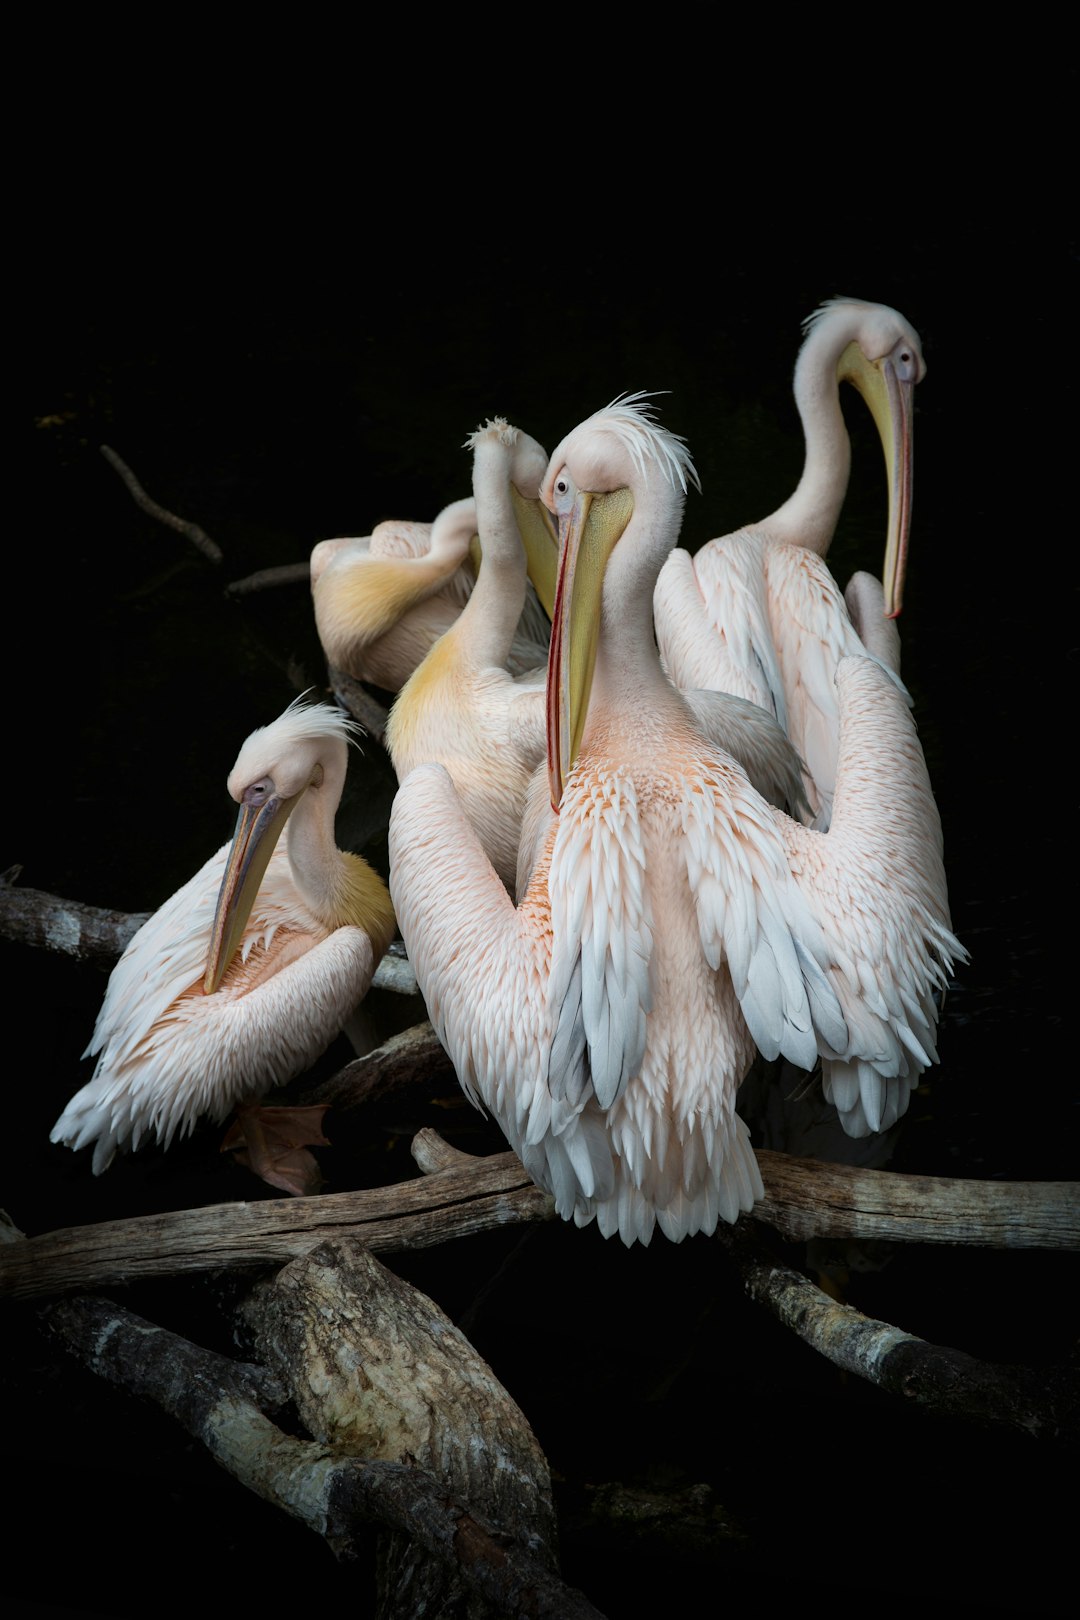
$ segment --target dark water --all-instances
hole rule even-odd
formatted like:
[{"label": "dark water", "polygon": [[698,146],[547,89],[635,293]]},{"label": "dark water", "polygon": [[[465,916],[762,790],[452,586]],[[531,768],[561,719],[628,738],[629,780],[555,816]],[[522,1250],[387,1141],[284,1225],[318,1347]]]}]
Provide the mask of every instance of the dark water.
[{"label": "dark water", "polygon": [[[701,256],[678,275],[624,265],[597,256],[550,280],[505,253],[431,276],[380,261],[349,270],[186,278],[158,257],[39,270],[30,303],[35,372],[19,432],[31,503],[8,548],[16,570],[8,621],[17,655],[4,853],[27,885],[103,906],[152,910],[231,832],[224,780],[242,738],[325,674],[303,586],[227,601],[223,582],[306,557],[318,538],[367,531],[384,516],[426,518],[468,490],[467,432],[500,413],[551,446],[576,422],[625,389],[667,389],[661,419],[688,438],[705,490],[689,503],[682,541],[692,547],[772,509],[797,481],[802,445],[789,387],[802,317],[837,291],[894,303],[922,333],[929,374],[917,392],[915,510],[903,663],[944,824],[954,927],[972,955],[947,1000],[940,1054],[899,1135],[894,1166],[912,1172],[999,1179],[1076,1179],[1077,1096],[1063,958],[1074,883],[1074,779],[1062,746],[1076,627],[1054,570],[1070,553],[1063,485],[1016,348],[999,341],[1004,310],[1024,310],[1023,353],[1050,352],[1050,314],[1015,281],[1016,261],[957,233],[911,241],[906,255],[809,249],[796,266],[760,254],[718,272]],[[707,1240],[632,1251],[562,1226],[471,1240],[393,1264],[460,1320],[530,1417],[559,1479],[565,1574],[611,1616],[653,1615],[699,1573],[724,1600],[856,1599],[880,1614],[947,1606],[1065,1612],[1057,1587],[1073,1532],[1059,1475],[1076,1454],[927,1416],[829,1367],[749,1304]],[[21,1596],[71,1612],[141,1616],[147,1589],[124,1576],[125,1548],[166,1568],[176,1602],[201,1606],[224,1559],[238,1605],[266,1555],[278,1601],[367,1604],[366,1572],[339,1569],[317,1539],[248,1496],[165,1419],[102,1386],[39,1339],[31,1312],[8,1313],[5,1450],[20,1499],[14,1531],[30,1537],[45,1498],[66,1501],[65,1558],[23,1570]],[[2,1203],[25,1232],[260,1194],[205,1132],[166,1155],[148,1151],[95,1181],[81,1159],[48,1144],[49,1126],[89,1071],[79,1062],[105,982],[101,972],[4,946],[13,1122]],[[1076,1339],[1076,1257],[902,1248],[850,1277],[848,1298],[862,1311],[988,1360],[1051,1367]],[[704,1484],[747,1531],[749,1552],[703,1556],[627,1546],[578,1527],[588,1488],[610,1480],[672,1489]],[[411,1175],[408,1136],[428,1122],[462,1145],[495,1151],[499,1138],[461,1102],[413,1118],[380,1109],[367,1140],[324,1155],[329,1190]],[[829,562],[842,582],[857,565],[878,569],[884,509],[879,449],[855,399],[853,488]],[[393,773],[375,745],[352,774],[342,838],[382,867]],[[215,1315],[202,1284],[130,1289],[132,1309],[227,1348],[227,1287]],[[111,444],[161,504],[203,526],[226,554],[219,570],[137,510],[98,448]],[[388,1026],[423,1015],[386,1001],[378,1009]]]}]

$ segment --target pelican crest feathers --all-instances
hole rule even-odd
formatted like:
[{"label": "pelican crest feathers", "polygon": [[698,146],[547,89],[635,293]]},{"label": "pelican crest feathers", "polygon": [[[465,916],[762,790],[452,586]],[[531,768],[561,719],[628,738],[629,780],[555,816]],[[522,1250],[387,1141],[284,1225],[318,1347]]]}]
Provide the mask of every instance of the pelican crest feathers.
[{"label": "pelican crest feathers", "polygon": [[655,419],[655,407],[647,403],[665,390],[627,393],[619,396],[583,422],[575,432],[596,425],[617,438],[630,456],[643,482],[647,484],[650,459],[658,466],[671,486],[687,493],[689,483],[701,492],[700,480],[683,437],[659,425]]}]

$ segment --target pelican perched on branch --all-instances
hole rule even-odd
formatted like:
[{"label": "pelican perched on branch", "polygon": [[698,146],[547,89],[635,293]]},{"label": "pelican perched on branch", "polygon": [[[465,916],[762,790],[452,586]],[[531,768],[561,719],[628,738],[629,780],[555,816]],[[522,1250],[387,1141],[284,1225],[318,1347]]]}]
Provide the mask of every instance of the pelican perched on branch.
[{"label": "pelican perched on branch", "polygon": [[424,765],[409,774],[395,798],[390,827],[391,893],[428,1010],[470,1099],[493,1113],[532,1177],[552,1192],[560,1215],[647,1243],[656,1225],[675,1241],[748,1211],[763,1191],[748,1132],[735,1111],[737,1091],[758,1050],[809,1069],[822,1060],[825,1089],[852,1135],[884,1128],[903,1111],[919,1072],[935,1058],[936,992],[962,950],[949,927],[938,816],[907,706],[889,676],[870,657],[845,658],[838,671],[840,758],[834,822],[828,835],[803,826],[761,797],[735,759],[712,744],[661,667],[651,632],[652,593],[661,564],[677,537],[692,466],[683,441],[656,425],[644,395],[626,397],[582,423],[554,451],[540,494],[560,520],[560,566],[548,677],[548,765],[534,785],[551,796],[534,870],[516,908],[489,863],[444,768]]},{"label": "pelican perched on branch", "polygon": [[537,495],[549,459],[541,444],[501,418],[494,418],[470,436],[465,446],[473,451],[473,500],[456,503],[480,534],[481,566],[468,602],[399,693],[390,714],[385,739],[399,782],[419,763],[439,761],[448,769],[466,814],[497,872],[512,892],[528,779],[545,754],[545,669],[514,678],[508,668],[514,634],[522,613],[527,587],[525,532],[532,555],[557,554],[557,530]]},{"label": "pelican perched on branch", "polygon": [[50,1137],[77,1150],[93,1144],[93,1173],[103,1173],[118,1150],[189,1134],[200,1115],[221,1122],[239,1102],[302,1073],[338,1034],[368,989],[376,966],[396,930],[386,883],[363,859],[335,847],[335,816],[346,778],[348,742],[360,729],[338,709],[297,699],[279,718],[248,736],[228,778],[228,791],[240,807],[233,843],[224,846],[137,931],[113,970],[86,1055],[98,1058],[93,1077],[69,1102]]},{"label": "pelican perched on branch", "polygon": [[[794,392],[806,443],[804,470],[795,492],[771,516],[689,553],[676,548],[660,572],[655,597],[656,633],[663,661],[676,685],[736,692],[775,713],[806,763],[806,791],[820,828],[828,828],[836,776],[838,717],[835,675],[841,657],[871,653],[899,680],[900,644],[893,620],[900,611],[911,513],[912,389],[926,373],[918,335],[900,313],[884,305],[833,298],[808,318],[794,376]],[[867,572],[855,575],[843,597],[825,561],[846,492],[850,468],[850,443],[840,405],[839,384],[850,381],[869,403],[885,452],[890,497],[883,586]]]},{"label": "pelican perched on branch", "polygon": [[[312,550],[310,565],[316,627],[329,666],[388,691],[398,693],[441,635],[452,626],[474,590],[479,554],[476,517],[471,501],[451,503],[432,524],[389,520],[376,525],[370,537],[321,541]],[[507,656],[508,666],[515,675],[545,665],[550,619],[541,602],[545,597],[550,610],[554,569],[554,548],[546,544],[531,561],[542,597],[528,584]]]}]

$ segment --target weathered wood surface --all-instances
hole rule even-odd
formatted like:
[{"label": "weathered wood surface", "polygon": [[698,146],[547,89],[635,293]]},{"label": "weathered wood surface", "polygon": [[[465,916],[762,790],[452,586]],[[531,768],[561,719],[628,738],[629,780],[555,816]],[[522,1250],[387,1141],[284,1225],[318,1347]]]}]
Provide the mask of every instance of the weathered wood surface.
[{"label": "weathered wood surface", "polygon": [[376,1253],[422,1248],[508,1224],[554,1217],[551,1198],[532,1183],[513,1153],[472,1160],[467,1168],[446,1170],[387,1188],[310,1197],[230,1203],[56,1231],[0,1247],[0,1293],[25,1298],[75,1290],[107,1288],[152,1276],[280,1266],[307,1253],[315,1244],[335,1236],[352,1236]]},{"label": "weathered wood surface", "polygon": [[[242,1312],[260,1359],[287,1385],[304,1428],[315,1438],[361,1460],[383,1460],[423,1468],[475,1514],[496,1527],[532,1561],[555,1571],[555,1517],[548,1464],[525,1416],[466,1337],[428,1297],[386,1269],[358,1243],[338,1240],[322,1244],[253,1291]],[[380,1538],[377,1566],[379,1613],[388,1617],[429,1613],[483,1620],[497,1612],[471,1590],[465,1574],[417,1540],[394,1533]]]},{"label": "weathered wood surface", "polygon": [[[448,1565],[493,1612],[503,1615],[535,1614],[553,1620],[603,1620],[580,1592],[565,1585],[543,1556],[537,1556],[455,1496],[446,1483],[420,1467],[381,1458],[363,1459],[325,1438],[301,1439],[280,1429],[265,1412],[282,1406],[291,1389],[266,1370],[217,1355],[145,1320],[106,1299],[83,1297],[55,1303],[45,1314],[45,1325],[95,1373],[131,1394],[150,1399],[184,1426],[244,1486],[306,1525],[344,1559],[365,1554],[361,1526],[372,1523],[390,1526]],[[366,1559],[358,1567],[358,1596],[369,1577]]]},{"label": "weathered wood surface", "polygon": [[1011,1182],[925,1176],[847,1166],[767,1151],[757,1153],[767,1196],[754,1207],[754,1217],[772,1224],[786,1238],[796,1242],[821,1237],[987,1246],[993,1248],[1034,1248],[1080,1251],[1080,1182]]},{"label": "weathered wood surface", "polygon": [[[418,1164],[435,1164],[433,1173],[391,1187],[294,1199],[231,1203],[54,1231],[0,1247],[0,1296],[23,1298],[110,1287],[149,1276],[275,1266],[294,1260],[328,1236],[352,1234],[377,1254],[430,1246],[504,1225],[554,1218],[552,1199],[530,1181],[512,1152],[480,1158],[433,1149],[438,1133],[422,1131],[413,1146]],[[906,1176],[795,1159],[764,1151],[759,1156],[766,1195],[752,1215],[795,1242],[810,1236],[1080,1250],[1077,1187],[1072,1183],[1017,1184]]]}]

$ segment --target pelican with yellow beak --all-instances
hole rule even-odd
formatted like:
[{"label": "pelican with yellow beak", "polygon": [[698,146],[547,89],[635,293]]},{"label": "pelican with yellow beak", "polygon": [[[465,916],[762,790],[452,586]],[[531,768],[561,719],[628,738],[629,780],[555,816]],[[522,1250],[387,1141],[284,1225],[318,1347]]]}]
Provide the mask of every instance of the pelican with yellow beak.
[{"label": "pelican with yellow beak", "polygon": [[533,771],[545,756],[545,661],[538,670],[516,677],[508,671],[512,642],[525,602],[528,558],[548,561],[540,573],[547,581],[548,602],[553,599],[558,540],[555,524],[537,494],[548,463],[547,451],[530,436],[498,416],[477,429],[465,443],[473,455],[473,500],[457,504],[467,509],[465,526],[477,526],[481,557],[477,581],[465,606],[402,689],[390,710],[385,743],[400,782],[420,763],[438,760],[449,770],[466,813],[499,875],[513,893],[526,790]]},{"label": "pelican with yellow beak", "polygon": [[652,635],[652,596],[660,566],[677,538],[692,467],[684,442],[657,425],[644,395],[626,396],[576,427],[552,455],[540,494],[560,522],[560,561],[547,683],[548,758],[529,788],[536,838],[528,884],[516,907],[497,878],[442,766],[422,765],[401,783],[390,818],[390,885],[399,923],[433,1022],[471,1100],[493,1114],[530,1175],[553,1194],[559,1215],[630,1243],[649,1241],[656,1227],[674,1241],[734,1220],[763,1194],[758,1166],[735,1100],[757,1051],[809,1070],[822,1061],[825,1089],[851,1135],[884,1129],[903,1111],[920,1072],[935,1059],[936,995],[963,950],[949,928],[939,819],[907,705],[890,676],[866,654],[840,662],[838,794],[832,831],[825,835],[794,820],[759,794],[736,759],[713,744],[662,668]]},{"label": "pelican with yellow beak", "polygon": [[[795,367],[794,394],[805,436],[805,465],[796,491],[770,516],[690,552],[675,548],[659,575],[654,603],[657,637],[664,664],[679,687],[702,687],[741,694],[774,714],[806,763],[806,791],[819,829],[828,829],[836,780],[838,721],[835,675],[841,657],[871,653],[899,681],[900,643],[894,622],[901,609],[911,516],[913,387],[926,375],[919,336],[899,312],[884,305],[838,297],[825,303],[804,322],[805,337]],[[849,381],[868,403],[884,448],[889,500],[883,584],[866,572],[854,576],[843,596],[825,561],[848,486],[851,451],[840,403],[840,383]]]},{"label": "pelican with yellow beak", "polygon": [[102,1174],[118,1151],[155,1141],[167,1147],[175,1137],[188,1135],[201,1115],[220,1123],[242,1099],[259,1096],[307,1069],[339,1033],[370,986],[374,971],[396,930],[387,885],[363,859],[335,847],[334,821],[346,778],[348,744],[360,729],[335,707],[297,699],[279,718],[248,736],[228,778],[228,791],[240,807],[234,836],[136,932],[111,974],[86,1057],[98,1058],[92,1079],[72,1098],[51,1132],[51,1141],[79,1149],[93,1145],[93,1173]]}]

